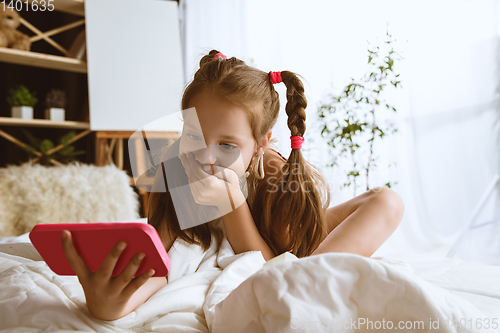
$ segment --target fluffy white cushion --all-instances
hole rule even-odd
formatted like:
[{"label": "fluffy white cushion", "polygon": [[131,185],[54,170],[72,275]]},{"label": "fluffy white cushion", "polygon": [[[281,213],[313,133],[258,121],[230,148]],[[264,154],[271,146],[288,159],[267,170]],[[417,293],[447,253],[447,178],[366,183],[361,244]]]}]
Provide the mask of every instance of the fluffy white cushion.
[{"label": "fluffy white cushion", "polygon": [[33,165],[11,166],[0,169],[0,236],[16,236],[30,231],[37,223],[65,223],[127,221],[139,218],[138,212],[139,204],[137,195],[129,184],[129,178],[125,171],[120,170],[113,165],[109,165],[102,167],[78,163],[74,163],[66,166],[51,166]]}]

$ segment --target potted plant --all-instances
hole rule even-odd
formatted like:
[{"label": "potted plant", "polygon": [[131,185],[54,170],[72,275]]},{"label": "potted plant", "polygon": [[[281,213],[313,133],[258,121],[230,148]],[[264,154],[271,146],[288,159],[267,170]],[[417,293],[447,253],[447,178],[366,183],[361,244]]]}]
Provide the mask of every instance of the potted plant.
[{"label": "potted plant", "polygon": [[[37,138],[27,130],[23,129],[22,130],[30,143],[22,148],[29,154],[32,162],[44,165],[62,165],[73,161],[78,156],[85,153],[85,151],[77,151],[73,145],[71,145],[73,139],[76,135],[75,131],[71,131],[59,138],[57,147],[53,140],[47,139],[41,140]],[[33,152],[38,152],[42,155],[37,157]]]},{"label": "potted plant", "polygon": [[7,102],[11,107],[11,116],[16,118],[29,119],[33,119],[33,108],[39,100],[35,96],[35,92],[31,93],[24,85],[16,85],[18,86],[12,87],[8,90]]},{"label": "potted plant", "polygon": [[65,109],[66,99],[64,90],[52,88],[46,95],[45,104],[46,107],[45,112],[45,119],[49,119],[53,121],[65,121]]},{"label": "potted plant", "polygon": [[[364,186],[368,191],[372,183],[370,177],[377,164],[378,157],[374,153],[374,143],[397,131],[393,123],[385,119],[390,118],[389,113],[396,112],[396,108],[385,101],[385,87],[391,87],[395,89],[401,87],[400,74],[396,73],[395,66],[398,61],[404,58],[391,47],[395,41],[387,31],[382,53],[379,46],[368,48],[368,70],[362,78],[357,80],[353,78],[342,90],[340,94],[331,95],[329,101],[319,106],[318,115],[320,119],[321,135],[325,138],[332,154],[333,160],[329,167],[339,166],[339,161],[343,165],[351,165],[347,173],[347,181],[342,186],[347,187],[353,186],[353,193],[356,197],[357,179],[364,175]],[[385,186],[390,187],[395,184],[385,179]]]}]

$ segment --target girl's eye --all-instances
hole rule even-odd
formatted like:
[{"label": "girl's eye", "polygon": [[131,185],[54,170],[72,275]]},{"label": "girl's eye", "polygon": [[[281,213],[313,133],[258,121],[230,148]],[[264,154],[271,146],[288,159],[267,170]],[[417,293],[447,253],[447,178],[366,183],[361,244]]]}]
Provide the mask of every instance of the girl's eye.
[{"label": "girl's eye", "polygon": [[195,141],[200,141],[201,139],[202,138],[196,135],[191,134],[187,134],[186,136]]},{"label": "girl's eye", "polygon": [[220,145],[223,149],[230,150],[234,148],[236,147],[230,144],[225,143],[221,143]]}]

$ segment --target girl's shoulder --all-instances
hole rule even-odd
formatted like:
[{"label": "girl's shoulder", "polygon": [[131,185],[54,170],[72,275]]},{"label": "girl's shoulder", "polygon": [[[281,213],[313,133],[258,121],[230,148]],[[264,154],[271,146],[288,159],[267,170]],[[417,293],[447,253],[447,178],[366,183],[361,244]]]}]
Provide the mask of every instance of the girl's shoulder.
[{"label": "girl's shoulder", "polygon": [[271,154],[271,156],[273,156],[277,159],[283,162],[283,165],[287,160],[287,158],[283,156],[277,147],[273,144],[265,151],[269,154]]},{"label": "girl's shoulder", "polygon": [[265,151],[264,156],[264,167],[265,179],[274,176],[276,177],[281,170],[282,166],[286,163],[287,159],[276,149],[271,147]]}]

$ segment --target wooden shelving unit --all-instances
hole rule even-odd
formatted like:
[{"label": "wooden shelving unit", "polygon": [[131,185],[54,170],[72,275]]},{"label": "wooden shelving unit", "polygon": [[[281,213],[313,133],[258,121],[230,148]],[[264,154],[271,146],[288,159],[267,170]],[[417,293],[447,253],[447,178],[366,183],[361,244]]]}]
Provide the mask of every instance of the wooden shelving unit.
[{"label": "wooden shelving unit", "polygon": [[81,73],[87,73],[87,65],[84,61],[77,59],[67,57],[45,54],[36,52],[19,50],[6,48],[0,48],[0,61],[8,63],[37,67],[67,71]]},{"label": "wooden shelving unit", "polygon": [[[54,10],[83,17],[73,22],[45,32],[40,30],[21,16],[20,19],[21,24],[33,32],[35,35],[30,37],[31,43],[44,40],[58,50],[61,55],[46,54],[32,51],[25,51],[0,47],[0,62],[48,69],[87,74],[87,64],[85,61],[68,56],[69,52],[50,37],[71,29],[81,26],[85,24],[84,0],[51,0],[50,4],[54,6]],[[34,127],[52,129],[64,129],[68,130],[72,129],[81,131],[68,143],[72,143],[91,133],[89,122],[69,121],[54,121],[43,119],[25,119],[6,117],[0,117],[0,127]],[[0,136],[16,145],[26,148],[26,144],[0,128]],[[62,144],[50,150],[52,153],[62,149]],[[41,152],[33,152],[36,156],[41,157]],[[30,4],[35,0],[25,0]],[[36,0],[36,4],[40,7],[40,1]],[[57,165],[58,161],[50,161]],[[49,2],[45,2],[47,7]]]},{"label": "wooden shelving unit", "polygon": [[25,119],[5,117],[0,117],[0,126],[10,126],[33,127],[60,128],[73,129],[89,129],[91,125],[87,122],[69,121],[54,121],[43,119]]}]

